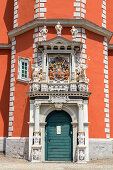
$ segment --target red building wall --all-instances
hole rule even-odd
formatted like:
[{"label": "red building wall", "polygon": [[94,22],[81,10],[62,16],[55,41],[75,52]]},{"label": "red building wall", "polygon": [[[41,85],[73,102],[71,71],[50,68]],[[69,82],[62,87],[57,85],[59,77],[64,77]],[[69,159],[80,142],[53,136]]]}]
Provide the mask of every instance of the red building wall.
[{"label": "red building wall", "polygon": [[73,0],[66,1],[64,0],[47,0],[47,4],[46,2],[45,6],[47,9],[46,15],[45,13],[46,18],[74,18],[73,15],[74,11],[75,13],[75,8],[73,4],[74,4],[75,1]]},{"label": "red building wall", "polygon": [[88,68],[87,71],[87,76],[89,79],[89,92],[91,92],[92,93],[89,99],[89,101],[88,112],[90,125],[89,126],[89,137],[92,138],[105,138],[105,125],[104,121],[105,117],[104,108],[105,107],[104,100],[104,66],[103,62],[104,58],[103,51],[103,40],[104,40],[102,36],[96,34],[89,31],[86,32],[87,37],[86,42],[87,47],[86,51],[87,57],[90,59],[88,60],[87,61]]},{"label": "red building wall", "polygon": [[10,87],[10,73],[11,57],[10,55],[11,51],[9,50],[0,50],[0,137],[7,137],[8,133],[8,128],[9,112],[9,103]]},{"label": "red building wall", "polygon": [[[16,52],[15,59],[16,57],[15,70],[15,86],[14,99],[15,97],[14,104],[14,116],[13,129],[14,127],[13,133],[13,137],[19,136],[22,137],[28,137],[28,127],[29,127],[27,122],[29,122],[30,109],[30,105],[27,93],[29,90],[29,85],[30,84],[18,81],[17,82],[18,68],[18,56],[31,59],[32,58],[33,50],[33,30],[31,30],[21,35],[16,37]],[[30,65],[29,64],[29,68],[31,68],[31,61],[29,61]],[[31,74],[31,72],[29,72],[29,77]]]},{"label": "red building wall", "polygon": [[87,0],[86,5],[86,15],[85,19],[89,20],[89,21],[93,22],[98,25],[101,26],[102,26],[102,6],[103,0],[92,0],[94,1],[90,0]]},{"label": "red building wall", "polygon": [[30,0],[19,0],[18,3],[19,8],[18,9],[18,26],[21,26],[30,21],[34,19],[34,7],[35,1],[30,2],[32,1]]},{"label": "red building wall", "polygon": [[15,0],[0,0],[0,43],[6,43],[10,42],[8,36],[7,37],[7,32],[13,29],[13,11],[14,5],[13,1]]}]

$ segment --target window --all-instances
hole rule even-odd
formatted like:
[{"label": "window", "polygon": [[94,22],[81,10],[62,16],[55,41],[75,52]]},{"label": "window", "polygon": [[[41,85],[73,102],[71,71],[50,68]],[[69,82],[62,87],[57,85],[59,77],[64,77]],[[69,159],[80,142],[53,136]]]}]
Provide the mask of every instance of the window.
[{"label": "window", "polygon": [[26,58],[18,57],[18,79],[24,80],[28,81],[29,75],[29,59]]}]

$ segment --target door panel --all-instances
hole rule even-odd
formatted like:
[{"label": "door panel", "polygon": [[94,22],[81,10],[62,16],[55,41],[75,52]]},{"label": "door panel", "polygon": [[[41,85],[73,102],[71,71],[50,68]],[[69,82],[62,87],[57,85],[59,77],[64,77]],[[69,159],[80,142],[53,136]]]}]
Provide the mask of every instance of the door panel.
[{"label": "door panel", "polygon": [[[67,113],[63,111],[55,111],[52,116],[48,117],[51,119],[47,119],[46,132],[46,160],[51,161],[71,161],[72,159],[72,132],[71,119]],[[57,130],[57,126],[61,126],[61,134],[56,134],[59,133]]]}]

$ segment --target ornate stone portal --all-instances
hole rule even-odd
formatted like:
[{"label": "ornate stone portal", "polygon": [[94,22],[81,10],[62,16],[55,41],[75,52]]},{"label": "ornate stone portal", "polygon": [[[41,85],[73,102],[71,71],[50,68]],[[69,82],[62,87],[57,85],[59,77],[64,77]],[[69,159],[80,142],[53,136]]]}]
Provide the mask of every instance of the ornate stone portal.
[{"label": "ornate stone portal", "polygon": [[[70,105],[74,106],[78,106],[78,125],[77,129],[78,133],[77,137],[78,141],[77,144],[77,148],[74,141],[74,145],[73,150],[76,148],[77,153],[76,157],[78,163],[85,163],[88,158],[88,142],[85,141],[88,134],[85,137],[84,122],[84,114],[87,117],[86,124],[88,120],[88,112],[87,105],[84,104],[84,101],[88,101],[90,94],[88,91],[88,81],[86,77],[85,71],[88,67],[84,64],[80,64],[81,57],[82,43],[74,41],[76,38],[77,30],[73,26],[71,31],[73,37],[73,41],[68,40],[62,37],[61,38],[61,33],[62,27],[59,22],[55,28],[56,28],[58,36],[50,40],[45,41],[45,38],[43,39],[44,41],[37,43],[38,55],[41,56],[41,62],[38,58],[38,62],[33,67],[33,71],[32,76],[30,82],[30,92],[28,92],[29,97],[32,102],[30,114],[30,133],[29,150],[29,154],[30,160],[38,162],[42,160],[44,161],[44,157],[40,155],[42,155],[43,150],[44,146],[42,140],[44,140],[44,135],[45,134],[41,134],[40,125],[40,117],[42,117],[42,113],[40,107],[45,107],[43,106],[49,107],[49,106],[53,108],[53,110],[60,110],[64,109],[64,105],[68,109]],[[41,32],[46,36],[47,32],[45,26]],[[45,122],[41,122],[41,124],[45,124]],[[76,119],[72,121],[77,121]],[[42,132],[44,133],[44,128]],[[73,157],[73,162],[75,159]],[[34,119],[33,117],[34,114]],[[32,128],[32,133],[31,131]],[[75,134],[75,129],[74,132]]]}]

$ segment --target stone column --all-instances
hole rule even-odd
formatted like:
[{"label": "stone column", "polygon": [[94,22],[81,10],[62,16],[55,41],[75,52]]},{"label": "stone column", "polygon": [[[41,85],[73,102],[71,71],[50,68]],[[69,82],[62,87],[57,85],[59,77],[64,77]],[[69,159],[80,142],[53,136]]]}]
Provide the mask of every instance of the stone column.
[{"label": "stone column", "polygon": [[40,104],[39,103],[35,101],[35,105],[34,103],[35,107],[35,118],[34,122],[35,122],[34,130],[35,132],[39,132],[39,118]]},{"label": "stone column", "polygon": [[42,79],[45,83],[46,81],[46,60],[47,54],[45,52],[43,55],[43,70]]},{"label": "stone column", "polygon": [[35,100],[34,107],[35,105],[35,109],[34,124],[35,122],[34,127],[34,135],[33,139],[32,152],[32,162],[40,162],[41,160],[41,135],[40,137],[41,134],[39,130],[39,118],[40,108],[40,104],[36,101]]},{"label": "stone column", "polygon": [[86,163],[86,152],[85,139],[84,124],[83,125],[84,121],[84,112],[83,108],[84,110],[84,105],[82,104],[78,104],[79,111],[78,116],[78,139],[77,154],[77,163]]},{"label": "stone column", "polygon": [[75,76],[76,76],[75,73],[75,55],[73,54],[71,54],[72,58],[72,66],[71,79],[70,87],[70,91],[77,91],[77,88]]},{"label": "stone column", "polygon": [[45,131],[45,127],[47,123],[48,122],[42,122],[44,123],[40,123],[41,133],[41,143],[42,147],[41,154],[41,162],[44,162],[45,160],[45,138],[46,132]]},{"label": "stone column", "polygon": [[72,124],[73,132],[73,162],[77,161],[76,160],[76,152],[77,140],[76,141],[77,137],[77,124],[79,123],[75,122],[70,123]]},{"label": "stone column", "polygon": [[86,161],[89,161],[89,132],[88,125],[89,127],[88,116],[88,100],[84,100],[84,124],[85,134],[85,138],[86,152]]},{"label": "stone column", "polygon": [[72,58],[72,71],[71,75],[72,73],[71,77],[71,81],[75,82],[75,58],[74,54],[71,54]]},{"label": "stone column", "polygon": [[31,150],[33,142],[33,131],[34,121],[33,116],[34,118],[34,111],[33,113],[34,107],[34,101],[32,100],[30,100],[30,119],[28,123],[29,125],[29,160],[32,160],[31,156],[32,158],[31,151]]}]

